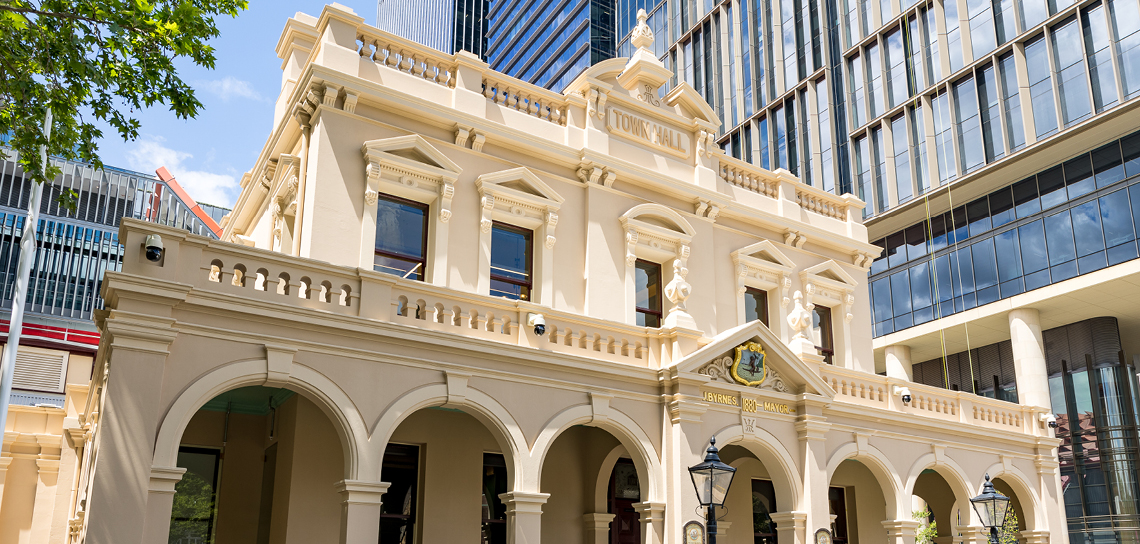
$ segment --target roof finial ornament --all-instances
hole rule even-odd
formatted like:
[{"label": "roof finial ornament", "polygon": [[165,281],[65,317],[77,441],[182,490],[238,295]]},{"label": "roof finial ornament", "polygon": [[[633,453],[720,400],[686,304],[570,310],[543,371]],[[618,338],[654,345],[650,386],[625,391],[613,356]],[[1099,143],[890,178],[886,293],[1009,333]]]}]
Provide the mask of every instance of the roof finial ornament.
[{"label": "roof finial ornament", "polygon": [[637,17],[639,22],[632,33],[631,42],[634,46],[640,49],[652,50],[654,39],[654,35],[652,30],[647,23],[648,15],[644,9],[639,9]]}]

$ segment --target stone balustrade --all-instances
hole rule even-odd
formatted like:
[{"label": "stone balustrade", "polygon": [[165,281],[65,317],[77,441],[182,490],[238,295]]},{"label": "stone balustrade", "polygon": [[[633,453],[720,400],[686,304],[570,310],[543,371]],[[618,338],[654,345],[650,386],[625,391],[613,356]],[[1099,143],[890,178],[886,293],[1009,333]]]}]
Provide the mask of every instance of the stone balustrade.
[{"label": "stone balustrade", "polygon": [[564,96],[535,85],[525,83],[496,72],[487,70],[482,79],[482,92],[487,99],[499,105],[548,121],[557,125],[564,126],[567,120],[567,102]]},{"label": "stone balustrade", "polygon": [[402,72],[451,88],[455,87],[457,63],[452,55],[447,55],[428,47],[407,40],[367,25],[362,25],[358,28],[357,45],[359,54],[362,58],[370,60],[378,64]]},{"label": "stone balustrade", "polygon": [[772,198],[778,198],[778,180],[771,171],[762,169],[744,161],[725,155],[720,155],[720,177],[730,184]]}]

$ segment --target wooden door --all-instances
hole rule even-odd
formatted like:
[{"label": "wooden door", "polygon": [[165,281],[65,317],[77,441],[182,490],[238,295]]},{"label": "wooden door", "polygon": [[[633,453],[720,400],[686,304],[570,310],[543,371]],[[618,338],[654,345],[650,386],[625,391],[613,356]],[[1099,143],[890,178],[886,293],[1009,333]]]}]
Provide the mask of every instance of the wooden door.
[{"label": "wooden door", "polygon": [[609,513],[615,514],[610,529],[610,544],[641,544],[640,515],[633,506],[641,501],[639,484],[635,467],[629,459],[620,459],[615,466],[610,478],[609,491]]}]

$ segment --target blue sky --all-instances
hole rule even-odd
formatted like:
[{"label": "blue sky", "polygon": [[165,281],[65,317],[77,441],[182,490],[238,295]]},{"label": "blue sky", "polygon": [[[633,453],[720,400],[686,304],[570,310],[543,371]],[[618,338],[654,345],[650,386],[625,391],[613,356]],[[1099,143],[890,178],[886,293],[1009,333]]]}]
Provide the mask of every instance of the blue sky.
[{"label": "blue sky", "polygon": [[[105,165],[151,173],[159,166],[166,166],[194,199],[230,208],[237,199],[241,174],[251,168],[270,133],[274,106],[281,84],[280,60],[276,56],[275,47],[286,20],[298,11],[318,16],[325,3],[320,1],[280,0],[251,0],[249,9],[235,19],[219,18],[217,22],[221,35],[210,43],[216,50],[216,69],[211,71],[183,61],[178,67],[182,79],[192,85],[204,106],[196,119],[179,120],[163,105],[143,111],[136,116],[141,121],[140,139],[124,143],[112,129],[103,127],[104,138],[99,144],[101,156]],[[375,24],[376,0],[339,0],[371,24]]]}]

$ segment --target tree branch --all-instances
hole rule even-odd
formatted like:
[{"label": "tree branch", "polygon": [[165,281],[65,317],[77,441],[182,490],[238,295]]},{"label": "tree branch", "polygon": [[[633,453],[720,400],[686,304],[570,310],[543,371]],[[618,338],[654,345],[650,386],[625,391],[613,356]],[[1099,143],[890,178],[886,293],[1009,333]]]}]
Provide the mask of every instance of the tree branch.
[{"label": "tree branch", "polygon": [[122,28],[130,30],[137,33],[145,33],[146,31],[137,27],[116,23],[109,21],[86,17],[74,14],[44,11],[31,8],[21,8],[3,5],[0,5],[0,11],[6,11],[25,14],[32,14],[44,17],[55,17],[85,22],[100,25],[110,25],[115,24]]}]

